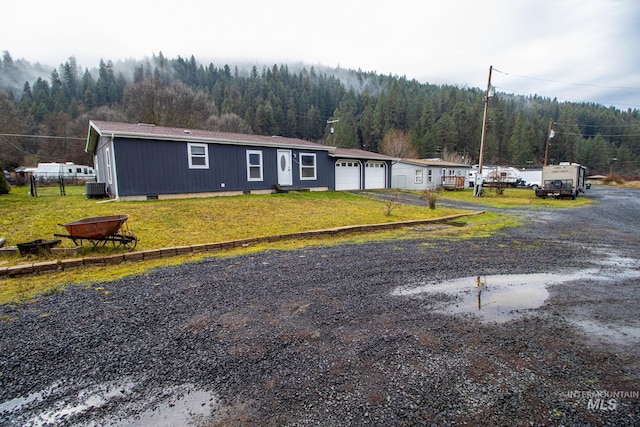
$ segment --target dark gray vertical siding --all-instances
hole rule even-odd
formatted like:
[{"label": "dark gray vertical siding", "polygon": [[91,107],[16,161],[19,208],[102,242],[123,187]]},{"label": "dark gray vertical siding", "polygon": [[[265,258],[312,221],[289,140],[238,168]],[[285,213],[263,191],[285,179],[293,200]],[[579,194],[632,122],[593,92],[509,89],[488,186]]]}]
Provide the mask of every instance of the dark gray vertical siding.
[{"label": "dark gray vertical siding", "polygon": [[390,165],[388,161],[384,161],[385,167],[385,188],[389,188],[390,182],[390,173],[391,169]]},{"label": "dark gray vertical siding", "polygon": [[[241,146],[228,144],[208,144],[209,169],[189,169],[187,142],[164,141],[116,138],[115,149],[120,197],[129,196],[229,191],[236,191],[273,189],[277,183],[277,148],[269,147]],[[302,150],[291,150],[296,154],[293,165],[294,188],[323,187],[333,188],[335,170],[333,164],[326,151]],[[315,152],[317,164],[317,180],[300,180],[298,158],[300,152]],[[263,155],[263,181],[248,181],[246,150],[261,150]]]},{"label": "dark gray vertical siding", "polygon": [[[214,177],[216,188],[209,191],[238,191],[243,189],[243,183],[246,182],[246,168],[245,164],[246,148],[232,145],[210,144],[209,149],[210,167],[213,168],[212,173]],[[225,186],[222,187],[223,182]]]},{"label": "dark gray vertical siding", "polygon": [[128,140],[115,139],[115,161],[117,165],[119,196],[169,194],[179,192],[180,182],[184,181],[184,169],[188,169],[186,145],[173,142],[140,140]]},{"label": "dark gray vertical siding", "polygon": [[97,180],[100,182],[104,182],[107,187],[108,193],[114,195],[116,194],[115,181],[109,184],[108,179],[108,174],[106,164],[106,150],[110,145],[110,138],[106,137],[100,137],[97,143],[95,153],[95,160],[94,168],[98,169]]},{"label": "dark gray vertical siding", "polygon": [[335,175],[335,161],[330,158],[328,151],[297,150],[296,153],[316,153],[316,180],[300,180],[300,172],[299,165],[295,159],[294,162],[294,186],[307,187],[327,187],[330,189],[334,189]]},{"label": "dark gray vertical siding", "polygon": [[[278,166],[277,149],[269,147],[270,148],[262,148],[263,156],[263,174],[264,184],[265,188],[269,188],[274,189],[278,181]],[[254,184],[252,181],[250,184]]]}]

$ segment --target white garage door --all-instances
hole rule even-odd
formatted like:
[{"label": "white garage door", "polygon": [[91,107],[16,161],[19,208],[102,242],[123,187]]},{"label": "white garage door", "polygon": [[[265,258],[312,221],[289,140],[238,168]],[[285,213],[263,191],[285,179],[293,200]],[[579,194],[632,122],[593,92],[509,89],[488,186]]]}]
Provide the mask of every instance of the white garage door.
[{"label": "white garage door", "polygon": [[366,163],[365,176],[365,189],[375,189],[386,188],[386,164],[383,162],[369,161]]},{"label": "white garage door", "polygon": [[335,190],[356,190],[360,189],[360,162],[352,160],[337,160],[335,167]]}]

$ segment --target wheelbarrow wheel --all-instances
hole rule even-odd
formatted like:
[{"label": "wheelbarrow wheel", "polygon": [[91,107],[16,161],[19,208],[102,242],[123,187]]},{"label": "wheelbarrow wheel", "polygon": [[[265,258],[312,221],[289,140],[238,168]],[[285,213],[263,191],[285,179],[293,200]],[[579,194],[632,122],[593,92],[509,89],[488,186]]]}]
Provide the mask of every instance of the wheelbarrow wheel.
[{"label": "wheelbarrow wheel", "polygon": [[120,234],[122,238],[121,242],[127,249],[131,250],[135,249],[138,240],[137,238],[131,231],[127,230],[121,230]]}]

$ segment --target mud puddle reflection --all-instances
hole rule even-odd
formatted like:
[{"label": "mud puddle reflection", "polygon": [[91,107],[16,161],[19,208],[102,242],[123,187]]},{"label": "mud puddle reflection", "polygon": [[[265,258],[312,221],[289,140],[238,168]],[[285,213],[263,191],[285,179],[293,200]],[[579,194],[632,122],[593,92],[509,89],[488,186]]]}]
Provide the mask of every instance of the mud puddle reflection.
[{"label": "mud puddle reflection", "polygon": [[455,314],[463,314],[468,313],[476,315],[484,321],[503,323],[514,319],[524,314],[528,311],[540,307],[549,296],[547,286],[573,281],[588,279],[598,270],[593,269],[563,274],[550,274],[546,273],[532,274],[523,274],[465,277],[439,283],[425,283],[417,286],[396,288],[391,294],[395,296],[421,297],[426,294],[444,294],[454,297],[453,301],[442,308],[444,312]]},{"label": "mud puddle reflection", "polygon": [[[95,420],[77,425],[96,426],[173,426],[202,425],[210,416],[212,411],[218,404],[218,398],[212,393],[187,384],[171,387],[149,393],[149,396],[139,396],[135,390],[135,383],[129,380],[121,383],[107,383],[82,390],[75,399],[70,399],[68,391],[57,383],[41,391],[0,403],[0,414],[14,414],[25,421],[24,425],[35,426],[48,426],[69,422],[83,418],[102,407],[119,407],[120,416],[112,415],[107,419]],[[47,409],[35,409],[47,400]]]}]

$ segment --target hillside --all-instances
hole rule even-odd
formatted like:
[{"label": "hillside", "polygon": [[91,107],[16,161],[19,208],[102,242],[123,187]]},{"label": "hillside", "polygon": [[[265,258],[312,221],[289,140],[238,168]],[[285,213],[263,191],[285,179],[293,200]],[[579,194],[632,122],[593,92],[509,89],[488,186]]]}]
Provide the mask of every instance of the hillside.
[{"label": "hillside", "polygon": [[[195,58],[166,58],[161,54],[148,58],[115,63],[103,60],[97,69],[80,69],[74,57],[56,67],[13,60],[9,52],[5,52],[0,65],[0,164],[5,169],[47,161],[72,161],[82,164],[92,163],[83,151],[89,119],[152,123],[163,125],[296,137],[343,147],[358,148],[400,156],[441,157],[453,154],[475,162],[479,154],[485,93],[482,89],[423,83],[400,76],[385,76],[371,72],[292,65],[203,64]],[[640,110],[624,111],[596,104],[559,102],[555,99],[519,96],[500,92],[490,99],[485,162],[523,166],[542,165],[550,122],[554,132],[549,154],[550,162],[571,161],[586,164],[590,173],[632,175],[640,174]],[[35,136],[64,137],[55,139]]]}]

